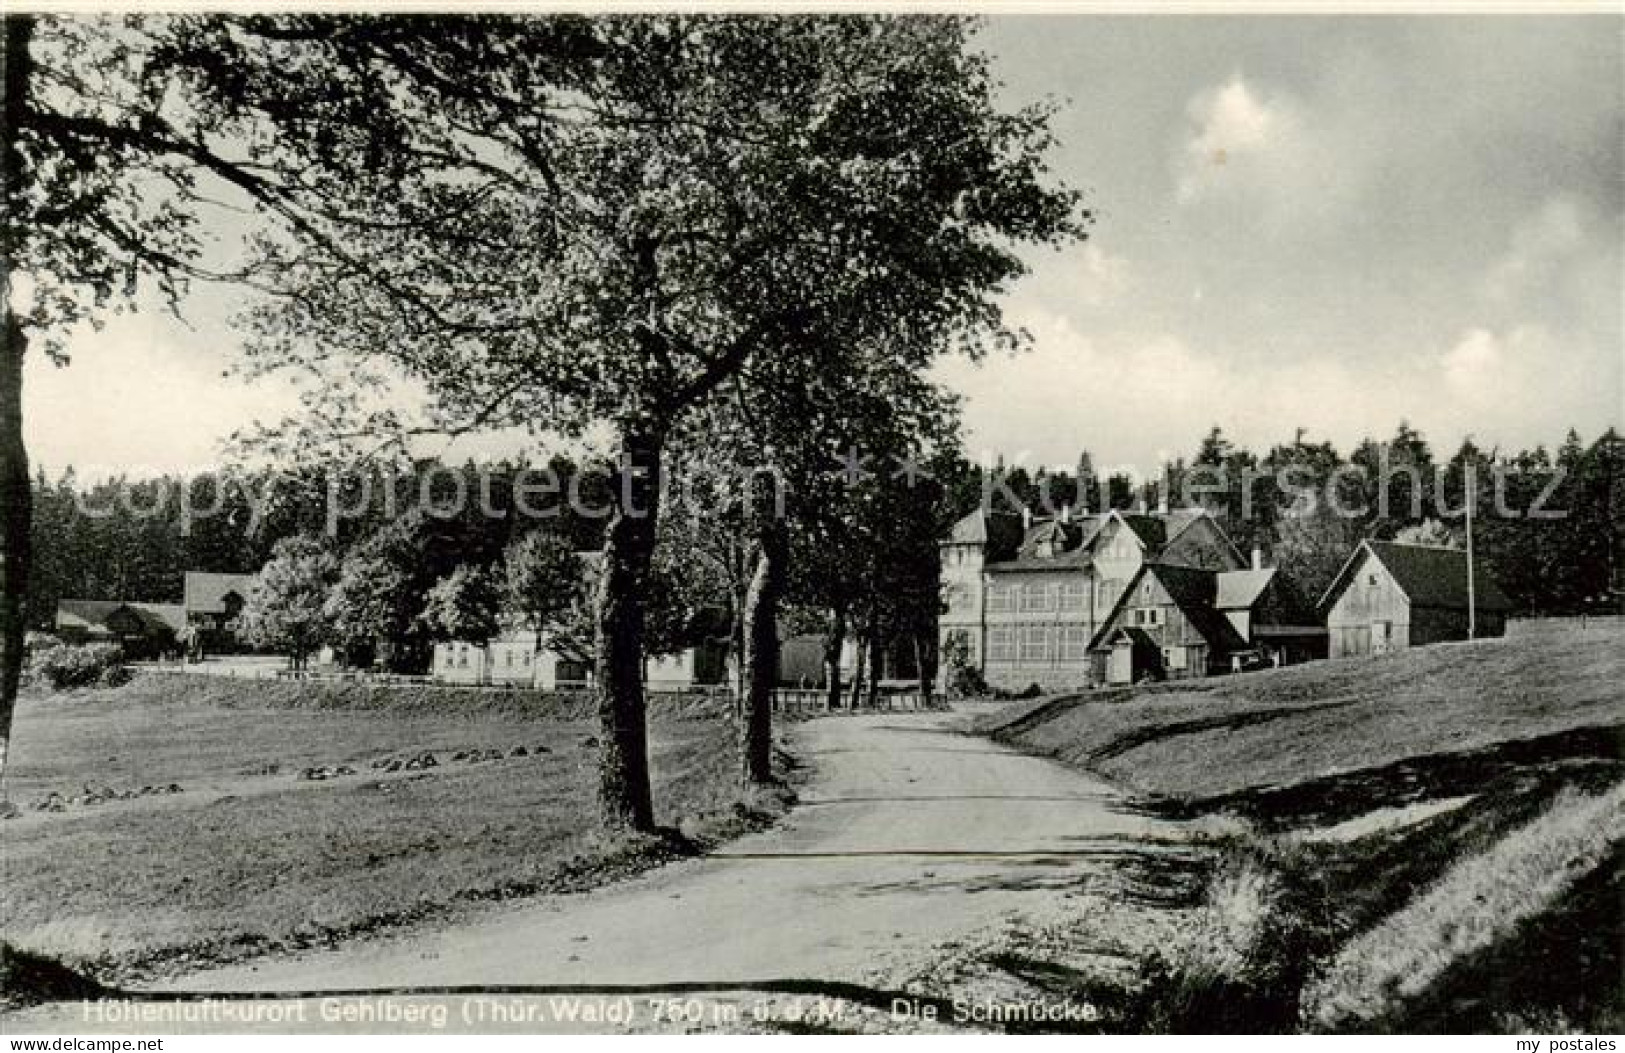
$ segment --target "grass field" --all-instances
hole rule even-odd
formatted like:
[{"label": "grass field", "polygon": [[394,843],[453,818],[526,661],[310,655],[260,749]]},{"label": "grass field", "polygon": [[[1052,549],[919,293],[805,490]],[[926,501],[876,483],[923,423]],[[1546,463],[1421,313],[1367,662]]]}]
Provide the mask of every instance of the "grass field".
[{"label": "grass field", "polygon": [[[592,885],[682,852],[682,839],[603,840],[594,832],[595,724],[581,706],[540,694],[245,682],[203,677],[145,677],[118,691],[27,698],[19,709],[8,793],[22,814],[3,822],[4,928],[8,942],[106,979],[322,943],[383,926],[431,919],[472,901]],[[651,722],[657,821],[700,841],[728,836],[763,822],[782,800],[740,800],[729,728],[714,703],[655,708]]]},{"label": "grass field", "polygon": [[1184,936],[1151,963],[1124,1016],[1151,1030],[1206,1030],[1247,1025],[1285,1030],[1616,1031],[1625,1025],[1625,879],[1625,641],[1615,640],[1501,640],[1417,649],[1375,659],[1324,662],[1248,675],[1030,702],[983,718],[981,729],[1004,741],[1092,770],[1139,792],[1143,807],[1172,817],[1200,819],[1216,834],[1205,895],[1180,906]]}]

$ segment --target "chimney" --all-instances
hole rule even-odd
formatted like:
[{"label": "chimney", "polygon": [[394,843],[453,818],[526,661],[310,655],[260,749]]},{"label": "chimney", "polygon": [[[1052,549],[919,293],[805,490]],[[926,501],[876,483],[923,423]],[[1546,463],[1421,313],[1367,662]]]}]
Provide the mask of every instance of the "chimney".
[{"label": "chimney", "polygon": [[1022,518],[1024,531],[1030,529],[1032,524],[1032,513],[1030,507],[1024,505],[1022,509]]},{"label": "chimney", "polygon": [[1064,524],[1070,524],[1072,516],[1070,503],[1063,503],[1060,510],[1060,521]]},{"label": "chimney", "polygon": [[1158,514],[1166,515],[1169,510],[1166,494],[1159,494],[1157,506],[1156,510]]},{"label": "chimney", "polygon": [[1256,545],[1252,548],[1251,557],[1251,568],[1256,571],[1263,569],[1262,556],[1262,552],[1260,547]]}]

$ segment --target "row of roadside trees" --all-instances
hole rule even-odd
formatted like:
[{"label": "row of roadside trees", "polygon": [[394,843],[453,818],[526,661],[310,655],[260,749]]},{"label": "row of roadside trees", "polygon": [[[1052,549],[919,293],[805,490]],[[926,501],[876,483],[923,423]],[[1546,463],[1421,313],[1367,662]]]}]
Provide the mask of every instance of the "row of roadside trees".
[{"label": "row of roadside trees", "polygon": [[[26,15],[5,19],[3,130],[5,343],[0,372],[0,479],[5,491],[0,572],[0,724],[8,738],[27,596],[30,486],[21,428],[21,362],[30,345],[60,355],[63,334],[153,284],[180,304],[188,279],[234,279],[259,293],[245,336],[250,371],[315,377],[303,416],[248,438],[281,463],[309,463],[337,450],[406,451],[424,434],[458,435],[499,427],[610,436],[616,471],[591,610],[602,735],[598,797],[608,826],[653,828],[641,673],[660,516],[661,474],[686,457],[724,453],[797,482],[793,491],[820,505],[812,466],[836,443],[878,426],[885,443],[929,444],[909,423],[936,418],[941,396],[918,378],[936,355],[1017,343],[1002,321],[997,297],[1023,270],[1018,247],[1079,237],[1086,215],[1044,173],[1048,113],[1000,110],[970,22],[949,17],[525,17],[153,16],[116,20]],[[767,632],[793,570],[793,545],[754,499],[744,509],[752,540],[741,766],[750,780],[765,779]],[[236,259],[210,259],[201,234],[218,199],[253,211],[263,224]],[[402,410],[401,390],[423,395],[414,413]]]}]

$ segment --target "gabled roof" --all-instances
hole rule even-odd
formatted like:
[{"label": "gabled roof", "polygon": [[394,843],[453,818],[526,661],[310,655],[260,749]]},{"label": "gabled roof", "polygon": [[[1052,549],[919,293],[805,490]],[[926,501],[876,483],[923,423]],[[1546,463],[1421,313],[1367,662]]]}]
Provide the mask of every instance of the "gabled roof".
[{"label": "gabled roof", "polygon": [[1054,519],[1046,519],[1034,523],[1025,533],[1018,549],[1018,558],[1037,557],[1042,558],[1071,551],[1076,548],[1082,534],[1081,529],[1075,524]]},{"label": "gabled roof", "polygon": [[1217,575],[1215,606],[1221,610],[1236,610],[1250,608],[1256,604],[1278,572],[1276,568],[1255,570],[1244,570],[1221,572]]},{"label": "gabled roof", "polygon": [[[1332,605],[1350,582],[1363,554],[1367,553],[1384,567],[1414,606],[1465,611],[1468,605],[1466,552],[1462,549],[1366,540],[1351,555],[1320,601],[1322,609]],[[1507,611],[1516,606],[1502,591],[1479,560],[1474,560],[1474,605],[1478,610]]]},{"label": "gabled roof", "polygon": [[1247,648],[1246,642],[1217,606],[1218,572],[1188,567],[1151,563],[1146,568],[1164,587],[1181,611],[1216,653]]},{"label": "gabled roof", "polygon": [[1245,649],[1247,645],[1230,621],[1215,605],[1218,572],[1146,561],[1132,578],[1089,645],[1091,650],[1100,648],[1120,630],[1131,627],[1115,625],[1124,609],[1139,605],[1133,599],[1140,584],[1148,574],[1154,576],[1172,601],[1216,654]]},{"label": "gabled roof", "polygon": [[57,628],[109,631],[108,620],[121,611],[125,611],[138,620],[148,632],[160,633],[166,631],[178,633],[185,629],[185,610],[181,605],[73,599],[60,599],[57,606],[56,623]]},{"label": "gabled roof", "polygon": [[[1201,508],[1182,508],[1155,512],[1114,510],[1100,515],[1098,524],[1087,540],[1091,544],[1109,519],[1115,519],[1123,523],[1141,543],[1149,559],[1153,558],[1172,544],[1196,523],[1212,519],[1211,513]],[[1224,541],[1239,558],[1245,561],[1225,532],[1220,528],[1219,533]]]},{"label": "gabled roof", "polygon": [[255,576],[247,574],[187,571],[184,578],[183,605],[187,613],[219,614],[228,612],[224,600],[227,595],[233,592],[246,601]]},{"label": "gabled roof", "polygon": [[1127,627],[1120,627],[1100,642],[1099,647],[1107,647],[1113,645],[1121,639],[1126,639],[1136,645],[1153,648],[1157,646],[1155,642],[1143,628],[1129,626]]},{"label": "gabled roof", "polygon": [[1113,515],[1132,531],[1146,549],[1148,555],[1153,554],[1161,549],[1166,542],[1169,534],[1166,518],[1153,513],[1121,512],[1114,512]]},{"label": "gabled roof", "polygon": [[989,562],[1014,558],[1023,538],[1022,519],[1014,514],[978,508],[956,521],[945,544],[961,544],[983,546],[985,557]]},{"label": "gabled roof", "polygon": [[95,628],[104,627],[106,617],[124,604],[120,601],[108,601],[69,599],[59,599],[57,606],[56,623],[59,628]]},{"label": "gabled roof", "polygon": [[[977,509],[956,522],[944,544],[966,544],[984,546],[988,570],[998,572],[1079,568],[1090,567],[1098,538],[1112,521],[1120,522],[1141,545],[1148,559],[1155,559],[1196,523],[1213,518],[1206,509],[1195,508],[1153,512],[1113,510],[1096,513],[1075,513],[1066,522],[1054,517],[1039,520],[1023,529],[1021,519],[1012,513],[1000,513]],[[1218,534],[1242,563],[1246,562],[1221,528]]]}]

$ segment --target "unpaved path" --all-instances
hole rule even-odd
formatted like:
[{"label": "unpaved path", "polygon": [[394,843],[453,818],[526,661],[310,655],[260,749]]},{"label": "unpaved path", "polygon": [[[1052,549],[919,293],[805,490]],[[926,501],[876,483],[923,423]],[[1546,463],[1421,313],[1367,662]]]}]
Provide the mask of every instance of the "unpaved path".
[{"label": "unpaved path", "polygon": [[[1120,791],[1075,770],[954,732],[954,715],[899,713],[812,720],[792,728],[793,751],[812,768],[800,805],[776,828],[732,842],[720,851],[590,893],[543,898],[493,910],[466,924],[299,956],[222,968],[167,980],[162,989],[195,992],[419,991],[452,987],[530,985],[601,989],[638,985],[652,989],[770,990],[786,981],[858,984],[880,988],[949,945],[1017,917],[1042,917],[1063,887],[1073,887],[1105,859],[1184,839],[1178,827],[1120,809]],[[312,1008],[307,1023],[342,1030]],[[392,1030],[391,1022],[374,1020],[356,1030]]]}]

